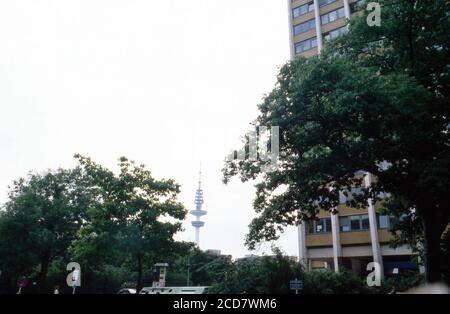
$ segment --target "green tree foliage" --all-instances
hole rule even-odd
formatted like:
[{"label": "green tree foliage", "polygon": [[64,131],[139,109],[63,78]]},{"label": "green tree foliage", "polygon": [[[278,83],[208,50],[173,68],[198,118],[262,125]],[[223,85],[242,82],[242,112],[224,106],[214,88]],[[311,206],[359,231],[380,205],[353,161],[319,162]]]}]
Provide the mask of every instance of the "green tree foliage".
[{"label": "green tree foliage", "polygon": [[[287,225],[294,225],[303,220],[314,218],[318,209],[333,210],[339,201],[339,191],[346,193],[363,182],[354,175],[359,171],[371,172],[378,180],[348,204],[357,207],[366,207],[368,197],[378,200],[381,192],[391,193],[390,202],[397,205],[389,210],[403,214],[413,209],[424,229],[425,258],[428,282],[439,280],[439,242],[450,216],[449,200],[446,194],[450,183],[448,173],[450,168],[449,121],[449,37],[448,2],[437,1],[431,6],[421,1],[382,1],[382,28],[369,27],[365,20],[367,13],[352,21],[349,33],[340,40],[332,43],[322,56],[307,59],[299,58],[287,64],[280,70],[276,86],[259,106],[260,114],[253,126],[280,126],[280,152],[277,170],[270,172],[263,171],[268,161],[250,159],[229,161],[223,170],[225,182],[237,174],[243,181],[258,179],[254,208],[258,214],[251,224],[246,244],[252,249],[259,241],[276,239]],[[249,157],[248,138],[244,152]]]},{"label": "green tree foliage", "polygon": [[232,261],[231,256],[223,255],[218,256],[209,252],[201,251],[198,247],[194,247],[186,254],[182,254],[175,258],[170,263],[168,274],[168,285],[173,286],[184,286],[188,285],[188,266],[189,264],[189,285],[196,286],[211,286],[215,282],[220,282],[232,268]]},{"label": "green tree foliage", "polygon": [[[416,78],[420,85],[427,87],[434,95],[439,103],[445,105],[450,92],[450,70],[449,63],[450,35],[448,31],[450,24],[449,14],[450,10],[450,3],[445,0],[424,1],[410,0],[381,0],[377,1],[381,6],[381,27],[371,27],[367,24],[366,19],[369,12],[364,10],[367,1],[362,1],[360,7],[363,14],[350,20],[350,34],[341,38],[329,46],[328,53],[338,51],[347,55],[355,62],[362,66],[375,66],[381,74],[394,73],[404,73]],[[435,118],[439,119],[448,119],[448,115]]]},{"label": "green tree foliage", "polygon": [[[389,184],[385,183],[385,188],[392,192],[392,197],[385,205],[388,212],[397,216],[401,213],[406,217],[397,229],[401,231],[394,234],[396,244],[409,244],[415,248],[417,241],[424,244],[416,249],[425,251],[424,257],[428,281],[439,280],[439,240],[449,220],[450,205],[447,196],[449,181],[448,170],[450,166],[448,129],[450,124],[450,31],[450,3],[444,0],[428,1],[413,1],[381,0],[382,20],[380,27],[369,27],[366,22],[366,14],[351,20],[350,34],[332,44],[328,50],[329,55],[337,51],[349,57],[351,61],[360,66],[373,67],[382,75],[400,73],[404,73],[416,80],[418,84],[429,91],[430,99],[425,105],[428,128],[411,128],[411,137],[418,140],[409,157],[400,162],[401,167],[393,168]],[[390,150],[395,155],[405,147],[400,142]],[[416,208],[415,212],[411,213],[410,208]]]},{"label": "green tree foliage", "polygon": [[293,259],[282,254],[280,250],[274,249],[274,256],[265,256],[254,259],[250,259],[236,260],[229,265],[226,272],[221,273],[219,277],[215,277],[210,293],[267,294],[292,293],[289,289],[289,285],[290,281],[296,278],[300,279],[304,277],[302,273],[300,265]]},{"label": "green tree foliage", "polygon": [[119,171],[117,175],[111,171],[97,164],[90,159],[77,155],[77,158],[91,183],[91,188],[96,191],[97,204],[88,212],[89,218],[89,224],[80,231],[80,237],[74,245],[73,250],[77,256],[92,263],[98,263],[98,250],[103,253],[104,259],[115,259],[123,262],[136,272],[136,286],[138,290],[142,289],[144,270],[152,271],[153,264],[162,261],[180,247],[173,238],[174,234],[181,230],[181,221],[186,217],[186,211],[181,203],[176,200],[181,187],[172,180],[157,180],[152,177],[150,172],[142,165],[137,165],[133,162],[123,157],[119,161]]},{"label": "green tree foliage", "polygon": [[315,271],[306,273],[304,277],[304,287],[303,293],[308,294],[371,294],[379,292],[376,289],[368,287],[364,279],[362,279],[354,274],[344,270],[337,273],[331,270],[323,270],[321,271]]},{"label": "green tree foliage", "polygon": [[[61,169],[43,174],[32,174],[25,179],[17,180],[11,189],[8,202],[0,213],[0,269],[2,273],[0,284],[4,291],[13,292],[16,280],[23,275],[38,283],[40,292],[50,292],[57,284],[63,293],[66,289],[67,263],[73,261],[80,263],[82,275],[81,293],[114,293],[125,285],[141,288],[144,283],[151,284],[153,277],[153,265],[157,262],[168,260],[174,256],[187,253],[192,247],[191,243],[176,242],[173,237],[181,228],[181,221],[185,218],[186,210],[176,199],[181,187],[172,180],[155,180],[146,168],[122,157],[119,161],[119,173],[117,174],[85,157],[77,155],[79,166],[68,170]],[[33,290],[29,286],[24,292]]]},{"label": "green tree foliage", "polygon": [[209,293],[261,294],[283,294],[296,293],[290,289],[290,281],[294,279],[298,279],[303,281],[303,288],[299,293],[310,294],[332,294],[330,293],[343,294],[376,293],[378,291],[367,286],[364,280],[355,275],[345,271],[338,273],[328,270],[309,272],[303,272],[300,266],[296,260],[282,254],[279,250],[275,250],[273,256],[265,256],[254,259],[247,259],[234,261],[229,267],[224,277],[220,276],[220,280],[214,281]]},{"label": "green tree foliage", "polygon": [[[276,88],[265,98],[264,103],[259,106],[261,113],[256,122],[255,126],[280,126],[280,146],[279,167],[273,172],[260,171],[266,162],[260,159],[230,162],[224,170],[225,180],[239,174],[243,180],[253,179],[259,174],[263,179],[257,185],[257,193],[254,205],[260,216],[253,221],[247,241],[251,248],[260,240],[271,240],[277,238],[277,231],[282,231],[286,225],[298,223],[298,218],[311,219],[319,208],[331,210],[339,204],[339,191],[348,191],[356,185],[361,185],[361,180],[355,177],[355,172],[362,169],[381,176],[385,171],[378,165],[385,160],[392,160],[395,156],[388,159],[385,151],[389,144],[397,145],[398,137],[405,134],[409,137],[408,127],[414,127],[413,122],[428,124],[415,114],[421,110],[428,97],[427,91],[405,75],[376,76],[373,70],[356,66],[343,58],[313,59],[298,59],[284,66],[281,70]],[[366,206],[365,197],[355,198],[355,206]],[[407,141],[403,146],[415,145]],[[405,126],[404,120],[412,121]],[[393,125],[398,125],[398,129],[393,129]]]},{"label": "green tree foliage", "polygon": [[425,278],[423,274],[421,274],[416,271],[410,271],[404,273],[398,278],[388,278],[384,284],[382,288],[384,293],[389,293],[396,292],[394,293],[402,292],[406,292],[410,290],[425,285]]},{"label": "green tree foliage", "polygon": [[45,284],[49,267],[57,257],[67,258],[67,248],[76,237],[77,232],[85,222],[86,214],[85,210],[91,203],[92,199],[90,194],[85,192],[86,184],[80,168],[69,170],[60,169],[56,171],[50,171],[44,174],[31,174],[27,177],[15,181],[9,193],[9,199],[0,217],[0,268],[3,272],[3,276],[9,280],[9,284],[15,284],[15,280],[22,276],[34,277],[42,291],[49,289]]}]

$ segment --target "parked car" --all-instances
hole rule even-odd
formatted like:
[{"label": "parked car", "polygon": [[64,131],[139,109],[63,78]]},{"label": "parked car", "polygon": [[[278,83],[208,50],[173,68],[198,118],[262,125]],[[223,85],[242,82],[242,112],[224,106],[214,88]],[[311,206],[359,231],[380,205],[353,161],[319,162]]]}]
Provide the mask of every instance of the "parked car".
[{"label": "parked car", "polygon": [[205,294],[205,293],[209,287],[203,286],[199,286],[201,287],[147,287],[143,288],[140,292],[140,294]]},{"label": "parked car", "polygon": [[117,293],[118,294],[135,294],[137,293],[136,289],[130,288],[122,288],[124,289],[120,289]]}]

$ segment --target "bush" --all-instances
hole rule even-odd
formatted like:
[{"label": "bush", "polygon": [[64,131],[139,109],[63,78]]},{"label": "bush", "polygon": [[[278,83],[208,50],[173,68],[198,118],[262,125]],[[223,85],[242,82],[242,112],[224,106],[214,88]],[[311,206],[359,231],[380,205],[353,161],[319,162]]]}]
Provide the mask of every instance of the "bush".
[{"label": "bush", "polygon": [[421,274],[416,271],[408,273],[403,275],[398,278],[387,278],[383,286],[384,292],[388,293],[388,292],[392,291],[395,286],[395,291],[399,292],[403,292],[422,285],[425,283],[425,279],[424,274]]},{"label": "bush", "polygon": [[323,270],[321,271],[317,271],[309,272],[304,274],[304,288],[303,293],[308,294],[368,294],[377,293],[376,289],[368,287],[365,281],[356,275],[345,270],[341,270],[338,274],[330,270]]}]

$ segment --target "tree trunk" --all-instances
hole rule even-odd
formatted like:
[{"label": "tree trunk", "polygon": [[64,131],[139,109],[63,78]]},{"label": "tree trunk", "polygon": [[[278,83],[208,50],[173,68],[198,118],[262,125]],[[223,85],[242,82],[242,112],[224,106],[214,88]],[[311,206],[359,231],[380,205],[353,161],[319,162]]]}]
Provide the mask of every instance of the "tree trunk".
[{"label": "tree trunk", "polygon": [[137,294],[142,288],[142,257],[140,253],[138,253],[137,258],[137,272],[138,270],[137,284],[136,288],[137,290]]},{"label": "tree trunk", "polygon": [[431,209],[423,217],[424,245],[424,262],[426,279],[427,283],[433,283],[441,280],[440,247],[441,237],[448,223],[448,214],[441,212],[437,209]]},{"label": "tree trunk", "polygon": [[41,260],[41,268],[38,277],[38,281],[37,283],[39,288],[39,292],[44,293],[46,288],[45,283],[48,271],[49,265],[51,261],[50,254],[49,252],[46,252],[42,255]]}]

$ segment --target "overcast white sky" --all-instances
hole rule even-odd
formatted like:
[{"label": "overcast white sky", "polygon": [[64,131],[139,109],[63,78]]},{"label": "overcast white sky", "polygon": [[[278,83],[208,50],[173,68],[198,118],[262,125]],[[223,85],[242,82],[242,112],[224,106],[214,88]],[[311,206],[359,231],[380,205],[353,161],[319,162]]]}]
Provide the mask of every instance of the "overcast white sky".
[{"label": "overcast white sky", "polygon": [[[51,168],[74,166],[74,153],[81,153],[110,168],[114,168],[118,157],[125,156],[147,166],[157,178],[171,177],[182,185],[181,199],[188,209],[192,210],[200,160],[202,164],[206,217],[206,225],[201,231],[201,248],[221,250],[236,257],[248,254],[243,241],[253,215],[252,202],[255,193],[251,184],[243,184],[237,179],[227,186],[221,184],[223,159],[231,148],[231,139],[243,134],[252,120],[257,116],[257,105],[274,85],[278,68],[289,59],[287,6],[285,0],[82,0],[0,0],[0,204],[6,200],[7,186],[16,178],[24,175],[31,170],[41,171]],[[297,255],[296,231],[292,227],[278,243],[288,254]],[[185,224],[186,231],[178,238],[194,241],[194,231],[189,218]],[[254,253],[259,254],[271,248],[268,243]]]}]

